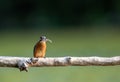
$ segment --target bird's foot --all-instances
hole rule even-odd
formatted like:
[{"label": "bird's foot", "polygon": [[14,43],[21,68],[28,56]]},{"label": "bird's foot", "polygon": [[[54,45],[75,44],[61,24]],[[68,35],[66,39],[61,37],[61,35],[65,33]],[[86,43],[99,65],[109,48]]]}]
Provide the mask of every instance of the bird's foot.
[{"label": "bird's foot", "polygon": [[47,57],[42,57],[45,58]]}]

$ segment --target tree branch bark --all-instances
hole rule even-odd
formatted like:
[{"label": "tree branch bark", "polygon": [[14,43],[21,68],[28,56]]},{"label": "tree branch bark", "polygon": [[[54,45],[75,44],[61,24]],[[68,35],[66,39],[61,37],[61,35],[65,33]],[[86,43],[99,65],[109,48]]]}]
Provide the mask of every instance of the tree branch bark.
[{"label": "tree branch bark", "polygon": [[40,58],[36,58],[20,57],[12,57],[4,56],[0,56],[0,67],[12,67],[19,68],[21,72],[22,71],[28,71],[28,67],[38,67],[53,66],[109,66],[120,65],[120,56],[112,57],[95,57],[97,56],[89,57],[68,57],[70,56],[64,57],[54,57]]}]

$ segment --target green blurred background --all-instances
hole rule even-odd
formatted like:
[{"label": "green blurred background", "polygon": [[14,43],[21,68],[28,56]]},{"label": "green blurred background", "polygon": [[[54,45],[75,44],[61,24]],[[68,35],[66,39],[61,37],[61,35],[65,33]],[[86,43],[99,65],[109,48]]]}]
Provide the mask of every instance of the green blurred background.
[{"label": "green blurred background", "polygon": [[[51,44],[47,42],[47,51],[46,56],[49,57],[75,56],[100,56],[104,57],[119,56],[120,54],[120,0],[43,0],[0,0],[0,56],[8,56],[29,57],[33,57],[33,47],[38,40],[41,35],[45,35],[54,42]],[[0,82],[56,82],[120,82],[120,66],[109,66],[105,67],[99,66],[101,67],[95,66],[79,66],[77,67],[53,67],[29,68],[29,73],[23,72],[19,72],[19,70],[14,68],[0,68]]]}]

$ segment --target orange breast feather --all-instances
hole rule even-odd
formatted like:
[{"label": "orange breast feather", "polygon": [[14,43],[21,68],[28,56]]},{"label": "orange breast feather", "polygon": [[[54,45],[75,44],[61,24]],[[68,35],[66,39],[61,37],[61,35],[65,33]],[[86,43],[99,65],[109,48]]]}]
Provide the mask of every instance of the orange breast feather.
[{"label": "orange breast feather", "polygon": [[46,42],[41,42],[43,41],[39,42],[35,45],[34,50],[34,57],[39,58],[45,57],[46,51]]}]

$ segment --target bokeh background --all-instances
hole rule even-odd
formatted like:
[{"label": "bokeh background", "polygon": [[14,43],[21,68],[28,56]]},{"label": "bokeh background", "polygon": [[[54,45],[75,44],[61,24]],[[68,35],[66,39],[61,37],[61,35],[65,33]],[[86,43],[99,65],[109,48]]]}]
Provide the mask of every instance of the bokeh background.
[{"label": "bokeh background", "polygon": [[[6,56],[29,57],[33,57],[33,48],[34,44],[38,41],[40,36],[45,35],[54,42],[51,44],[47,42],[47,57],[51,57],[74,56],[100,56],[104,57],[119,56],[120,54],[120,0],[0,0],[0,56]],[[14,68],[0,68],[0,82],[56,82],[120,82],[120,66],[106,66],[108,67],[89,66],[85,67],[79,66],[77,67],[50,67],[32,68],[28,68],[30,69],[28,73],[24,72],[19,72],[19,70]]]}]

